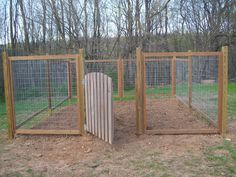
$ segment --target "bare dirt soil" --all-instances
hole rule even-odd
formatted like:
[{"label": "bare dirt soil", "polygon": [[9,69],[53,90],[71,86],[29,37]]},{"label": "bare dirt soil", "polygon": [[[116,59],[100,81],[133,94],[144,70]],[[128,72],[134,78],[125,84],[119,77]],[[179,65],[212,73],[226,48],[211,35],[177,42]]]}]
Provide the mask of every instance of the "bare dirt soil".
[{"label": "bare dirt soil", "polygon": [[[82,136],[18,136],[12,141],[7,140],[5,135],[0,135],[0,176],[43,176],[56,177],[61,176],[65,177],[69,176],[108,176],[113,177],[128,176],[133,177],[146,176],[187,176],[236,176],[236,159],[234,160],[232,154],[232,149],[228,150],[225,146],[226,141],[232,144],[232,148],[235,148],[236,136],[235,132],[227,135],[228,140],[224,140],[220,135],[177,135],[153,136],[149,135],[135,136],[135,104],[132,100],[128,102],[114,102],[115,126],[115,140],[112,146],[89,134]],[[175,102],[173,105],[165,105],[159,110],[164,112],[162,116],[166,119],[170,113],[180,122],[181,126],[176,126],[175,128],[181,127],[184,124],[189,125],[190,123],[183,122],[187,117],[191,117],[195,114]],[[200,119],[192,124],[200,126],[208,127],[208,124]],[[156,119],[157,110],[154,109],[152,117]],[[235,129],[235,127],[230,128]]]},{"label": "bare dirt soil", "polygon": [[[148,129],[192,129],[211,128],[215,128],[210,124],[197,112],[187,108],[187,107],[175,98],[168,98],[159,100],[155,99],[151,99],[147,100],[147,125]],[[78,118],[77,105],[71,105],[73,106],[68,106],[57,108],[57,110],[53,112],[52,116],[48,117],[42,122],[34,126],[33,129],[52,129],[71,130],[78,129]],[[116,109],[115,113],[115,117],[117,122],[116,127],[117,132],[124,132],[126,135],[128,132],[135,133],[135,107],[134,102],[126,102],[124,103],[114,102],[114,106]],[[124,121],[123,117],[127,117]],[[129,108],[129,111],[126,109]]]},{"label": "bare dirt soil", "polygon": [[167,99],[156,100],[152,99],[147,100],[147,123],[148,129],[203,129],[214,128],[202,115],[191,109],[189,109],[181,102],[174,98],[169,98]]},{"label": "bare dirt soil", "polygon": [[32,128],[35,129],[44,129],[51,130],[49,129],[60,130],[74,130],[78,129],[78,118],[77,105],[73,105],[69,106],[61,107],[58,108],[54,111],[53,112],[51,116],[47,116],[47,118],[45,118],[45,120],[40,123],[39,123]]}]

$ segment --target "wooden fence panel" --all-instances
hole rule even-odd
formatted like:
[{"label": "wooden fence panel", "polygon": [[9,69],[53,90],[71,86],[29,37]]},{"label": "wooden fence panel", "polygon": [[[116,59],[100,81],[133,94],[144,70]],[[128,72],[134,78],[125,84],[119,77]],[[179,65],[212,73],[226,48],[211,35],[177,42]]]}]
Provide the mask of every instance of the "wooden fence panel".
[{"label": "wooden fence panel", "polygon": [[113,112],[112,91],[113,93],[112,86],[112,79],[106,75],[102,73],[88,73],[85,77],[85,91],[86,113],[86,125],[85,127],[87,131],[107,142],[108,142],[112,145],[114,134],[114,127]]}]

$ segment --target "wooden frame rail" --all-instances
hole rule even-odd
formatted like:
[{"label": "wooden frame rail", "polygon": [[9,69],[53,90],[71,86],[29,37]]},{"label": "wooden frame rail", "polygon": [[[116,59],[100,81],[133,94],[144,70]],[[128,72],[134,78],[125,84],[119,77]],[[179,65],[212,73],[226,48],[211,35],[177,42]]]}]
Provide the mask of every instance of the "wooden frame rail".
[{"label": "wooden frame rail", "polygon": [[13,56],[9,57],[9,60],[12,61],[17,61],[22,60],[20,61],[27,60],[51,60],[66,59],[77,59],[75,58],[79,55],[77,54],[62,54],[60,55],[42,55],[26,56]]},{"label": "wooden frame rail", "polygon": [[147,135],[148,134],[155,135],[177,135],[190,134],[194,135],[195,134],[219,134],[219,130],[215,129],[161,129],[157,130],[146,130]]},{"label": "wooden frame rail", "polygon": [[117,66],[118,82],[118,97],[122,98],[124,95],[124,63],[123,58],[122,60],[119,56],[119,59],[117,61]]},{"label": "wooden frame rail", "polygon": [[10,61],[8,56],[6,52],[4,51],[2,55],[3,58],[4,80],[5,95],[6,107],[7,118],[8,126],[8,137],[11,139],[15,138],[14,137],[16,127],[15,120],[14,102],[13,88],[12,75],[12,68],[11,61]]},{"label": "wooden frame rail", "polygon": [[28,135],[26,134],[35,135],[81,135],[81,134],[80,130],[40,130],[36,129],[38,130],[34,129],[18,129],[17,131],[16,129],[16,134],[21,134]]},{"label": "wooden frame rail", "polygon": [[144,52],[143,54],[145,58],[156,57],[174,57],[172,56],[181,57],[196,56],[220,56],[221,54],[221,52],[162,52],[158,53],[154,52]]}]

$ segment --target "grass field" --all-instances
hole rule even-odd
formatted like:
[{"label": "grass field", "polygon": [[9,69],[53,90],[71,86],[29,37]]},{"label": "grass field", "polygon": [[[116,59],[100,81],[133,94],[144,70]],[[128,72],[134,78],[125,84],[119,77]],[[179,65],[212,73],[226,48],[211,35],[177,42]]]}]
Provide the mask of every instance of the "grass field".
[{"label": "grass field", "polygon": [[[206,110],[210,112],[215,115],[217,110],[217,85],[215,84],[205,85],[193,84],[193,103],[195,98],[199,102],[203,108],[202,109],[206,108]],[[30,115],[39,110],[47,106],[47,98],[42,98],[38,98],[25,100],[24,101],[16,102],[15,106],[15,110],[17,118],[18,123],[26,118]],[[236,119],[236,83],[229,83],[228,88],[228,115],[230,121]],[[156,88],[147,88],[146,92],[149,98],[158,98],[160,94],[166,95],[171,94],[171,86],[163,86]],[[4,98],[0,98],[1,99],[0,104],[0,130],[6,129],[7,125],[5,105]],[[112,94],[114,94],[113,101],[127,101],[135,99],[135,90],[126,90],[124,98],[119,98],[116,91]],[[183,97],[186,97],[188,92],[188,88],[186,84],[177,84],[176,91],[176,95]],[[52,106],[59,102],[63,98],[53,98],[52,101]],[[210,105],[214,105],[212,110],[207,107],[201,102]],[[72,104],[74,104],[78,101],[74,97],[72,100]],[[60,106],[66,106],[70,102],[66,101]],[[210,94],[213,95],[211,99],[208,99]]]}]

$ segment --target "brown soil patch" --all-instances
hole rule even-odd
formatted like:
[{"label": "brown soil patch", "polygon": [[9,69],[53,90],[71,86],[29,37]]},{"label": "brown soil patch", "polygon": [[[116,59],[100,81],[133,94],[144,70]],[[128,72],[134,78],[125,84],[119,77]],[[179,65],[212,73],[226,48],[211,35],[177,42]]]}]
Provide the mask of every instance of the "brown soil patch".
[{"label": "brown soil patch", "polygon": [[[176,99],[167,99],[157,100],[151,99],[147,101],[147,123],[148,129],[194,129],[209,128],[213,128],[201,115],[194,111],[188,108]],[[126,102],[114,102],[115,129],[115,141],[118,141],[123,138],[129,136],[134,136],[135,132],[135,101],[128,101]],[[62,108],[58,108],[53,114],[53,115],[45,119],[46,120],[33,127],[33,129],[52,129],[71,130],[78,129],[78,122],[77,105],[67,106]]]},{"label": "brown soil patch", "polygon": [[174,98],[169,98],[171,99],[153,100],[148,100],[147,103],[147,123],[148,129],[194,129],[215,128],[204,119],[200,114],[193,110],[188,108],[188,107],[176,99]]},{"label": "brown soil patch", "polygon": [[[149,135],[135,136],[135,101],[129,102],[114,102],[115,124],[115,140],[113,146],[89,134],[82,136],[17,136],[15,140],[11,141],[7,141],[5,136],[0,135],[0,176],[47,176],[51,177],[66,176],[97,176],[106,177],[110,176],[115,177],[125,176],[129,177],[152,176],[215,176],[215,171],[220,168],[226,171],[220,172],[218,176],[232,176],[236,174],[228,174],[227,167],[214,165],[207,157],[206,150],[209,146],[216,146],[224,143],[224,139],[219,135],[175,135],[155,136]],[[175,112],[181,124],[185,124],[180,120],[185,120],[182,115],[187,114],[192,114],[192,112],[183,108],[179,105],[172,105],[171,109],[166,109],[171,107],[166,103],[166,105],[162,104],[162,108],[159,113],[164,117],[165,114],[173,115],[172,108],[176,111],[181,107],[181,111],[186,111],[186,113],[178,114]],[[234,133],[230,137],[232,141],[236,141],[236,137]],[[64,108],[73,111],[73,106]],[[157,110],[153,110],[153,115],[157,114]],[[197,125],[206,126],[200,123]],[[67,121],[63,120],[64,124]],[[59,111],[66,111],[62,109]],[[44,123],[39,126],[43,126]],[[70,124],[66,125],[70,127]]]},{"label": "brown soil patch", "polygon": [[77,105],[74,105],[70,106],[60,107],[53,111],[52,116],[48,116],[43,122],[41,122],[33,127],[33,129],[44,129],[48,130],[52,129],[57,130],[74,130],[78,129],[78,118],[77,109]]}]

